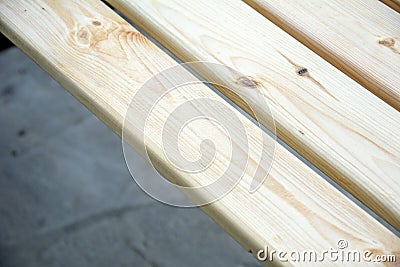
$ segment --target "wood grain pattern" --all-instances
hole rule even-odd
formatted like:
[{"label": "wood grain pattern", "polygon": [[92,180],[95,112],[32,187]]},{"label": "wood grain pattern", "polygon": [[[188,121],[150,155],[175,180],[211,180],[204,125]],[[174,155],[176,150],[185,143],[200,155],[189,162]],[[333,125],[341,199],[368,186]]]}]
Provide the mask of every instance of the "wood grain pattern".
[{"label": "wood grain pattern", "polygon": [[380,0],[384,3],[396,11],[400,13],[400,0]]},{"label": "wood grain pattern", "polygon": [[[0,0],[0,29],[5,34],[71,93],[118,134],[121,134],[122,123],[130,101],[141,85],[154,74],[177,63],[139,33],[116,14],[99,1],[9,0]],[[268,179],[256,193],[249,195],[248,188],[252,175],[251,166],[235,189],[219,201],[202,208],[208,214],[247,249],[255,253],[266,245],[271,249],[294,250],[314,249],[320,251],[335,247],[338,239],[347,239],[351,248],[362,251],[371,250],[376,254],[384,253],[400,255],[400,239],[390,232],[281,146],[278,144],[273,166]],[[165,101],[165,111],[171,110],[176,103],[186,99],[206,97],[227,103],[205,86],[196,83],[176,92]],[[169,179],[173,173],[179,181],[202,184],[210,178],[174,172],[166,162],[158,139],[151,135],[148,145],[160,162],[160,169]],[[263,132],[236,111],[251,134],[254,147],[258,144],[257,139]],[[197,133],[202,130],[190,125],[192,134],[184,140],[189,144],[198,139]],[[162,121],[151,126],[155,129],[162,127]],[[132,134],[139,139],[141,134],[132,129]],[[319,265],[332,265],[328,260]],[[204,106],[216,112],[212,106]],[[253,157],[251,150],[248,156]]]},{"label": "wood grain pattern", "polygon": [[[232,89],[260,113],[265,112],[268,108],[259,104],[252,94],[254,90],[259,91],[268,98],[276,121],[278,134],[283,140],[397,229],[400,229],[400,141],[398,137],[400,133],[400,113],[328,63],[241,1],[222,0],[217,2],[210,0],[199,1],[157,0],[132,1],[124,0],[108,0],[112,4],[176,55],[183,61],[205,61],[225,64],[247,75],[256,86],[247,86],[228,77],[220,77],[220,83]],[[247,111],[241,100],[221,87],[218,89]],[[213,77],[214,73],[199,68],[197,71],[204,77]],[[268,128],[268,121],[258,118]],[[393,51],[382,49],[387,53],[393,54]]]},{"label": "wood grain pattern", "polygon": [[344,2],[339,0],[314,0],[301,2],[292,0],[288,1],[244,0],[251,6],[277,25],[351,77],[398,110],[400,110],[400,64],[400,15],[377,0],[352,0]]}]

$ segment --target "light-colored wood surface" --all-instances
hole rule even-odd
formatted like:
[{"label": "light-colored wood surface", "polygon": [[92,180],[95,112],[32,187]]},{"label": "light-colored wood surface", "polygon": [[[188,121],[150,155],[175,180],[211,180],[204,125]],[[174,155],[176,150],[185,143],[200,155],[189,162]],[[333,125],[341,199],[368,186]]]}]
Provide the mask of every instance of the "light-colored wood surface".
[{"label": "light-colored wood surface", "polygon": [[338,0],[314,0],[301,2],[292,0],[288,1],[270,0],[244,0],[251,6],[277,25],[351,77],[398,110],[400,110],[400,64],[400,14],[376,0],[350,0],[345,2]]},{"label": "light-colored wood surface", "polygon": [[[170,58],[116,14],[99,1],[0,0],[0,30],[15,43],[70,92],[117,133],[121,134],[122,122],[130,101],[141,85],[153,75],[166,68],[177,65],[175,61]],[[251,148],[248,155],[255,161],[250,161],[243,178],[234,190],[220,200],[202,208],[210,216],[247,249],[255,253],[266,245],[271,249],[284,250],[311,250],[322,251],[336,246],[338,239],[347,239],[350,249],[362,251],[370,250],[378,254],[400,254],[400,239],[390,232],[281,146],[277,145],[275,160],[268,179],[255,194],[249,194],[248,189],[252,174],[251,170],[257,162]],[[173,170],[163,157],[160,141],[154,134],[149,136],[148,145],[158,161],[160,169],[169,179],[173,174],[178,181],[202,184],[213,176],[184,174]],[[197,84],[184,87],[168,96],[162,107],[167,112],[186,99],[206,97],[224,103],[222,99],[205,86]],[[250,142],[253,148],[260,144],[258,139],[263,133],[260,129],[235,111],[242,120],[250,134]],[[194,140],[199,140],[199,134],[202,130],[188,124],[191,134],[183,137],[183,143],[188,143],[191,149],[199,149]],[[162,126],[162,121],[155,120],[150,130],[158,131]],[[132,128],[131,134],[140,141],[141,133]],[[219,113],[211,105],[203,107]],[[319,265],[332,265],[327,261]],[[149,89],[149,94],[155,93]]]},{"label": "light-colored wood surface", "polygon": [[[184,61],[200,60],[224,64],[246,74],[251,81],[250,86],[233,80],[229,77],[221,77],[220,83],[230,87],[247,101],[260,113],[268,113],[268,108],[260,104],[253,96],[253,91],[261,91],[268,99],[277,124],[277,133],[284,141],[396,228],[400,230],[400,139],[400,113],[318,56],[247,5],[240,1],[221,0],[217,2],[210,0],[199,1],[157,0],[130,1],[125,0],[110,0],[108,1]],[[238,98],[220,87],[221,91],[245,109]],[[204,77],[214,77],[214,72],[202,69],[196,70]],[[392,51],[379,47],[382,51],[397,57]],[[307,71],[299,75],[299,71],[305,68]],[[260,122],[266,124],[261,116]]]},{"label": "light-colored wood surface", "polygon": [[380,0],[384,3],[393,9],[398,12],[400,12],[400,0]]}]

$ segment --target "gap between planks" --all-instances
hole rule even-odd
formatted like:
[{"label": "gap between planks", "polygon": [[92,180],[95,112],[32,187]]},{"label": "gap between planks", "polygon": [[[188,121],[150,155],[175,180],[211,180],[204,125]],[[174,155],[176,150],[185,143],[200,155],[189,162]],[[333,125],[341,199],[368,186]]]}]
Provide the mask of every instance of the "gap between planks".
[{"label": "gap between planks", "polygon": [[388,6],[395,10],[395,11],[400,12],[400,0],[380,0]]},{"label": "gap between planks", "polygon": [[[0,5],[0,30],[90,110],[120,135],[123,119],[131,99],[143,83],[156,73],[177,63],[169,57],[116,14],[99,1],[66,1],[38,0],[34,2],[27,0],[1,0]],[[218,201],[201,208],[238,241],[246,249],[255,253],[266,245],[271,249],[283,250],[295,250],[312,249],[320,251],[336,245],[338,239],[346,239],[353,248],[361,251],[372,250],[376,253],[400,255],[399,238],[389,231],[281,146],[277,145],[275,160],[268,179],[255,194],[248,193],[249,181],[252,177],[252,172],[246,169],[244,177],[233,191]],[[202,184],[214,175],[209,174],[198,177],[171,169],[164,156],[157,136],[152,135],[148,143],[149,147],[159,162],[159,170],[169,178],[175,177],[182,182],[195,182]],[[197,84],[172,94],[170,101],[166,101],[163,107],[167,113],[181,99],[196,97],[207,97],[228,104],[206,86]],[[256,150],[259,136],[265,134],[236,110],[234,110],[252,134],[252,143]],[[191,142],[198,137],[195,134],[183,137],[192,150],[196,150],[197,146]],[[142,133],[132,130],[131,134],[140,140]],[[161,127],[161,122],[150,125],[154,131]],[[203,107],[218,113],[212,105]],[[201,130],[191,125],[194,134]],[[254,159],[254,153],[251,149],[248,155]],[[321,264],[331,265],[327,262]]]},{"label": "gap between planks", "polygon": [[[219,83],[231,88],[238,95],[233,95],[223,87],[216,87],[223,93],[242,108],[249,112],[239,95],[260,113],[268,114],[258,120],[268,128],[269,109],[262,105],[254,97],[254,91],[260,91],[268,100],[276,121],[278,136],[285,142],[395,228],[400,230],[400,181],[398,176],[400,172],[400,113],[388,105],[297,41],[240,0],[201,1],[155,0],[132,1],[124,0],[109,0],[109,2],[140,27],[183,61],[203,61],[224,64],[247,75],[246,79],[235,81],[228,77],[220,77]],[[204,69],[195,70],[206,78],[214,77],[214,73]]]},{"label": "gap between planks", "polygon": [[287,1],[271,0],[244,0],[251,6],[267,18],[325,59],[396,109],[400,110],[400,58],[400,15],[377,0],[350,0],[345,2],[338,0],[313,0],[300,2],[292,0]]}]

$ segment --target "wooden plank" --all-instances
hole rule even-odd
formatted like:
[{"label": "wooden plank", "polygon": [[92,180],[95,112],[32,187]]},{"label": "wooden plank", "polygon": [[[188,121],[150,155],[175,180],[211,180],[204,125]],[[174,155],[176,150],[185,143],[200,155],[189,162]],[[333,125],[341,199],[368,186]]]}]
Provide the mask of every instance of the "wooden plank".
[{"label": "wooden plank", "polygon": [[345,2],[338,0],[314,0],[301,2],[292,0],[289,1],[244,0],[251,6],[277,25],[351,77],[373,93],[400,111],[400,60],[400,15],[377,0],[350,0]]},{"label": "wooden plank", "polygon": [[[245,84],[228,77],[220,77],[219,83],[229,87],[251,104],[260,113],[268,114],[268,110],[253,97],[253,90],[259,91],[269,99],[277,125],[278,136],[370,208],[396,228],[400,230],[400,141],[398,137],[400,132],[400,113],[395,110],[301,44],[241,1],[222,0],[217,2],[210,0],[199,1],[157,0],[130,1],[126,0],[108,0],[112,4],[176,55],[183,61],[193,61],[197,60],[221,63],[233,68],[247,75],[254,82]],[[246,110],[240,99],[226,91],[223,86],[218,89]],[[204,77],[214,77],[214,73],[205,69],[196,69]],[[266,121],[261,117],[260,122],[268,126]]]},{"label": "wooden plank", "polygon": [[[0,5],[0,29],[6,35],[79,100],[118,134],[120,134],[124,116],[131,100],[142,84],[156,73],[169,67],[176,66],[176,62],[154,45],[116,14],[99,1],[9,0],[1,0]],[[336,246],[338,239],[346,239],[353,250],[357,249],[361,252],[372,249],[374,254],[400,254],[400,239],[385,228],[281,146],[277,145],[275,160],[268,179],[255,194],[249,194],[248,187],[253,173],[251,169],[257,160],[250,150],[249,155],[253,160],[238,185],[227,196],[202,208],[208,214],[247,249],[255,253],[266,245],[271,249],[282,250],[315,250],[319,252]],[[179,90],[167,97],[164,106],[166,112],[185,99],[200,98],[206,97],[229,105],[204,85],[194,84]],[[176,180],[189,183],[193,180],[201,186],[211,178],[172,171],[164,156],[159,140],[152,136],[147,145],[160,163],[159,168],[169,179],[174,172]],[[235,111],[255,140],[264,134],[259,128]],[[189,124],[192,134],[183,138],[182,142],[192,144],[202,130]],[[142,135],[133,128],[131,134],[140,140]],[[163,122],[156,120],[153,129],[161,128]],[[220,112],[212,106],[205,105],[204,109],[209,109],[213,112]],[[329,260],[320,264],[332,265]],[[149,89],[149,94],[154,94],[153,89]],[[194,144],[191,149],[196,149],[198,145]],[[146,97],[143,102],[149,101]],[[258,142],[252,142],[257,146]]]},{"label": "wooden plank", "polygon": [[400,12],[400,0],[380,0],[384,3],[393,9],[398,12]]}]

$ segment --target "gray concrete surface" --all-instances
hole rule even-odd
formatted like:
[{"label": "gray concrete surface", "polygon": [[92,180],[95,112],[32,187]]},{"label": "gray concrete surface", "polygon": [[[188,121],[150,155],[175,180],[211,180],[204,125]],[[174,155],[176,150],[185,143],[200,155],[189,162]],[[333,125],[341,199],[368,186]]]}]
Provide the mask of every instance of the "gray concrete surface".
[{"label": "gray concrete surface", "polygon": [[115,135],[28,58],[15,47],[0,53],[0,243],[0,267],[19,266],[141,266],[175,266],[235,266],[239,267],[260,266],[257,262],[209,218],[198,209],[180,209],[167,206],[155,201],[142,192],[130,177],[123,158],[120,139]]}]

